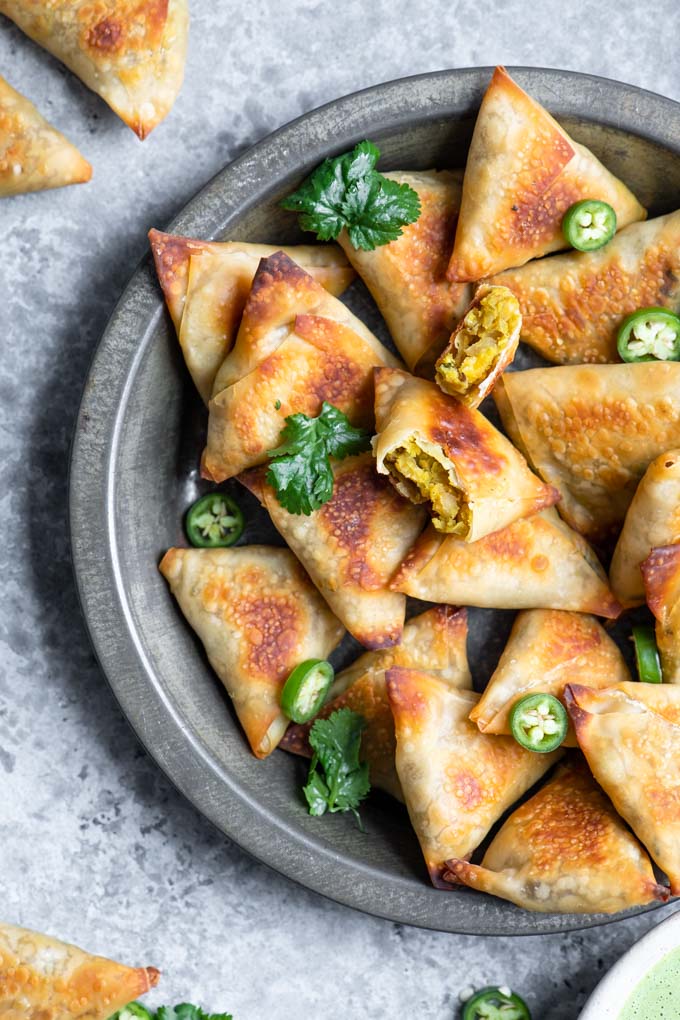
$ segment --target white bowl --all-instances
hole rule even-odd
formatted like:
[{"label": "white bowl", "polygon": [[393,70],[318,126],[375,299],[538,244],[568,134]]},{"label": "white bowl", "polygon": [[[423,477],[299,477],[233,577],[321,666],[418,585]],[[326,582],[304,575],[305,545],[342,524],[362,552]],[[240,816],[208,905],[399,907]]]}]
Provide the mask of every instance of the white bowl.
[{"label": "white bowl", "polygon": [[631,994],[649,970],[680,945],[680,909],[654,928],[630,948],[612,968],[598,985],[588,1000],[578,1020],[618,1020],[621,1011]]}]

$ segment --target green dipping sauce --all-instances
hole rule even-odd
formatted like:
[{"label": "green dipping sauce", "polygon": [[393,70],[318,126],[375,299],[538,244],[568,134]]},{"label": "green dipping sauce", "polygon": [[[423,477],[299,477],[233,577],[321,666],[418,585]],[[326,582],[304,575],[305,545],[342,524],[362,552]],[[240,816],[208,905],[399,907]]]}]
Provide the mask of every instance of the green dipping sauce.
[{"label": "green dipping sauce", "polygon": [[680,948],[672,951],[650,970],[637,986],[625,1004],[619,1016],[619,1020],[671,1020],[680,1020]]}]

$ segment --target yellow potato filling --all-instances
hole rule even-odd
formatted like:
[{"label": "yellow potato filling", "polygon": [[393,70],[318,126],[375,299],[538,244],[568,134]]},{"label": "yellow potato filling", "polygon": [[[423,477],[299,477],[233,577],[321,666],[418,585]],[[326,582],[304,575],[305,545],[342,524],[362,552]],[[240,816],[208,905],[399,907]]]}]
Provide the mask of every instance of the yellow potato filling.
[{"label": "yellow potato filling", "polygon": [[432,456],[421,449],[414,438],[405,441],[404,445],[397,447],[384,458],[389,471],[401,484],[409,499],[415,503],[431,502],[433,526],[440,531],[465,537],[470,532],[471,514],[462,492],[455,484],[446,468]]},{"label": "yellow potato filling", "polygon": [[506,287],[492,287],[467,314],[462,321],[462,326],[453,339],[453,347],[445,351],[438,363],[436,371],[437,381],[443,390],[456,395],[466,395],[489,376],[521,323],[521,316],[518,301]]}]

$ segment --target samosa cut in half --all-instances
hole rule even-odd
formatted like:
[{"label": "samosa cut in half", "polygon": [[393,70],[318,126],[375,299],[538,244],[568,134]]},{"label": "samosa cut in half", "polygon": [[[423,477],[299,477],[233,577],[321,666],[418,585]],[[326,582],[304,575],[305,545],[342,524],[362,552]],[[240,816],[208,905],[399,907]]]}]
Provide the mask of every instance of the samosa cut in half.
[{"label": "samosa cut in half", "polygon": [[453,535],[444,535],[429,526],[412,548],[392,580],[391,587],[414,598],[441,603],[503,609],[558,609],[591,614],[614,619],[620,615],[621,607],[610,591],[606,575],[595,554],[586,541],[564,523],[553,508],[531,517],[523,519],[474,543],[468,543]]},{"label": "samosa cut in half", "polygon": [[243,312],[260,260],[282,251],[333,295],[340,296],[356,276],[337,245],[304,245],[285,247],[235,241],[211,242],[166,233],[153,229],[148,235],[158,277],[180,344],[187,367],[205,404],[222,387],[217,373],[233,347]]},{"label": "samosa cut in half", "polygon": [[[567,683],[583,683],[592,688],[607,687],[630,680],[630,674],[619,648],[593,616],[583,613],[535,609],[520,612],[515,619],[509,639],[497,666],[470,717],[483,732],[491,734],[511,734],[510,715],[514,704],[525,696],[533,694],[550,694],[562,700]],[[562,745],[578,746],[571,727]]]},{"label": "samosa cut in half", "polygon": [[394,666],[386,674],[388,695],[395,722],[397,772],[412,825],[418,837],[432,883],[439,888],[452,889],[443,878],[449,859],[465,859],[479,846],[493,825],[511,805],[533,786],[560,757],[561,751],[541,755],[525,750],[511,737],[485,735],[470,721],[469,714],[480,696],[472,691],[454,689],[443,680],[423,670]]},{"label": "samosa cut in half", "polygon": [[493,277],[489,283],[508,287],[519,301],[522,317],[521,339],[545,359],[556,364],[619,363],[616,334],[626,316],[643,308],[662,307],[675,312],[680,308],[680,210],[645,222],[635,223],[622,230],[605,246],[594,252],[571,252],[536,261]]},{"label": "samosa cut in half", "polygon": [[472,542],[554,504],[560,498],[557,490],[541,481],[529,468],[523,455],[478,410],[468,407],[444,393],[435,384],[393,368],[380,368],[375,371],[375,410],[377,434],[373,441],[377,471],[388,476],[397,490],[414,503],[428,505],[435,529],[457,536],[463,541]]},{"label": "samosa cut in half", "polygon": [[278,501],[275,490],[266,480],[264,469],[245,473],[238,478],[260,501],[270,514],[272,522],[303,565],[330,607],[353,636],[367,648],[381,648],[397,644],[401,638],[406,610],[406,597],[390,589],[388,582],[425,524],[425,509],[413,505],[398,494],[385,478],[377,475],[370,451],[331,463],[334,479],[332,498],[308,515],[294,515]]},{"label": "samosa cut in half", "polygon": [[325,401],[344,413],[355,427],[372,428],[374,420],[374,366],[396,366],[398,361],[348,308],[284,253],[280,251],[259,263],[243,313],[235,344],[218,372],[217,394],[210,400],[207,441],[202,461],[202,476],[219,483],[267,460],[270,451],[276,448],[287,416],[297,413],[318,417]]},{"label": "samosa cut in half", "polygon": [[[338,709],[347,708],[361,715],[367,724],[361,739],[360,760],[368,762],[371,786],[382,790],[403,801],[403,796],[396,772],[395,757],[396,743],[393,718],[387,695],[385,675],[387,669],[396,665],[427,670],[453,688],[471,689],[471,679],[466,652],[467,614],[465,609],[438,606],[412,618],[406,623],[400,643],[389,648],[367,652],[336,676],[327,701],[317,718],[326,718]],[[312,723],[290,725],[279,746],[286,750],[309,757],[312,753],[308,738]]]},{"label": "samosa cut in half", "polygon": [[488,396],[499,377],[513,361],[519,341],[522,320],[518,302],[513,293],[504,287],[483,285],[477,289],[472,302],[452,334],[447,345],[435,365],[435,382],[445,392],[455,397],[469,407],[476,408]]},{"label": "samosa cut in half", "polygon": [[157,985],[161,973],[154,967],[133,968],[87,952],[75,946],[31,930],[0,922],[0,1016],[5,1020],[108,1020],[113,1014]]},{"label": "samosa cut in half", "polygon": [[569,525],[597,545],[608,546],[617,537],[640,480],[653,460],[680,444],[680,363],[653,361],[641,363],[566,366],[505,373],[492,392],[506,431],[543,480],[561,492],[558,510]]},{"label": "samosa cut in half", "polygon": [[610,567],[610,580],[612,588],[621,603],[628,608],[644,604],[646,596],[641,565],[653,550],[680,542],[680,449],[675,449],[662,454],[651,462],[637,488],[627,512],[622,530],[619,536]]},{"label": "samosa cut in half", "polygon": [[671,894],[679,895],[680,888],[680,685],[631,683],[612,688],[597,690],[578,685],[567,685],[565,699],[579,743],[594,777],[609,797],[620,815],[631,827],[658,866],[670,879]]},{"label": "samosa cut in half", "polygon": [[203,643],[209,662],[226,688],[254,754],[263,759],[275,749],[289,724],[280,707],[280,696],[284,683],[295,666],[310,658],[326,659],[344,635],[344,629],[325,604],[293,554],[288,549],[252,545],[235,548],[190,549],[172,548],[164,555],[159,567],[189,624]]},{"label": "samosa cut in half", "polygon": [[107,103],[114,111],[142,140],[162,121],[172,108],[182,85],[188,40],[189,18],[189,0],[26,0],[0,0],[0,12],[13,20],[20,29],[64,64]]},{"label": "samosa cut in half", "polygon": [[510,901],[529,911],[564,913],[611,914],[657,901],[667,902],[669,890],[657,882],[647,853],[630,832],[593,779],[583,760],[575,757],[557,768],[556,775],[507,819],[489,846],[479,866],[460,859],[448,862],[450,880]]},{"label": "samosa cut in half", "polygon": [[436,358],[471,299],[471,285],[447,281],[446,275],[460,206],[462,171],[426,171],[388,171],[383,176],[413,188],[420,200],[421,211],[417,221],[403,227],[401,237],[371,251],[354,248],[344,230],[338,239],[350,261],[371,293],[385,320],[396,347],[410,371],[414,371],[423,357],[431,351]]},{"label": "samosa cut in half", "polygon": [[568,246],[562,232],[562,220],[568,209],[579,200],[592,199],[606,202],[614,208],[619,228],[645,217],[645,210],[626,186],[603,166],[587,148],[572,139],[550,114],[512,79],[503,67],[497,67],[485,94],[478,114],[465,170],[461,206],[448,276],[453,281],[476,281]]},{"label": "samosa cut in half", "polygon": [[641,564],[646,600],[656,620],[656,639],[660,657],[662,673],[664,684],[680,684],[680,545],[676,544],[652,549],[649,555]]},{"label": "samosa cut in half", "polygon": [[46,121],[30,101],[12,88],[4,78],[0,75],[0,198],[90,181],[92,168],[75,147],[58,131]]}]

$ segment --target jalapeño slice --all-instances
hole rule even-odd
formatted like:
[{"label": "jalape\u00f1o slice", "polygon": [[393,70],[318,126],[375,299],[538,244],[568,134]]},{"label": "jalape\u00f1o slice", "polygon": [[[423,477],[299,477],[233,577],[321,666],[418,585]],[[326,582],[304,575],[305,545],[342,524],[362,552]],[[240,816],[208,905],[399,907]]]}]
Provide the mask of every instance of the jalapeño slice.
[{"label": "jalape\u00f1o slice", "polygon": [[462,1015],[462,1020],[531,1020],[531,1015],[525,1002],[517,995],[513,993],[509,989],[494,987],[487,987],[475,993],[464,1005]]},{"label": "jalape\u00f1o slice", "polygon": [[632,628],[638,674],[641,682],[650,683],[662,683],[662,673],[659,655],[653,626],[648,625],[637,625]]},{"label": "jalape\u00f1o slice", "polygon": [[549,753],[558,748],[564,740],[568,730],[568,718],[566,710],[560,701],[552,695],[538,693],[525,696],[515,703],[510,714],[510,726],[513,737],[525,749],[541,753]]},{"label": "jalape\u00f1o slice", "polygon": [[153,1020],[153,1014],[139,1003],[135,1001],[130,1003],[111,1017],[110,1020]]},{"label": "jalape\u00f1o slice", "polygon": [[334,669],[327,660],[311,659],[303,662],[293,669],[286,681],[281,694],[281,707],[284,714],[295,723],[306,723],[316,715],[322,706],[334,677]]},{"label": "jalape\u00f1o slice", "polygon": [[207,548],[232,546],[240,537],[244,527],[243,513],[234,500],[222,493],[214,492],[199,498],[187,511],[185,524],[187,537],[193,546]]},{"label": "jalape\u00f1o slice", "polygon": [[616,232],[617,222],[616,213],[612,206],[603,201],[587,199],[576,203],[568,209],[562,220],[562,232],[568,244],[576,250],[587,252],[592,252],[602,247],[610,241]]},{"label": "jalape\u00f1o slice", "polygon": [[680,361],[680,317],[667,309],[659,307],[642,308],[627,316],[623,321],[617,333],[617,346],[618,352],[623,361],[631,363],[659,360],[666,361]]}]

